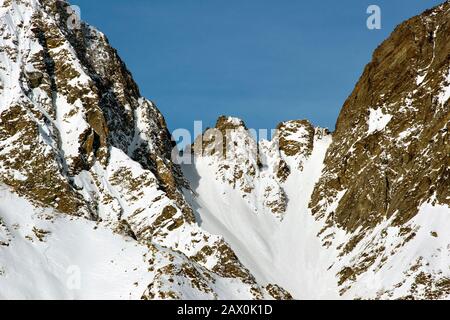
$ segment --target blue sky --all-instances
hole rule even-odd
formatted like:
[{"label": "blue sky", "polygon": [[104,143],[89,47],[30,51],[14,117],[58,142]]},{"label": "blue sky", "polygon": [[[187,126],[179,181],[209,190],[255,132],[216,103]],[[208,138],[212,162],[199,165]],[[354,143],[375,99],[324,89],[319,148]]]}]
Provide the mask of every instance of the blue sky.
[{"label": "blue sky", "polygon": [[[223,114],[242,117],[250,128],[272,129],[281,121],[295,119],[307,119],[316,125],[333,129],[339,112],[345,100],[352,90],[374,50],[393,30],[400,22],[444,1],[432,0],[346,0],[342,1],[264,0],[74,0],[70,2],[81,7],[82,19],[104,32],[130,69],[144,96],[156,102],[166,119],[171,130],[178,128],[193,129],[194,120],[203,120],[204,127],[213,126],[218,116]],[[370,30],[366,27],[367,7],[372,4],[380,6],[382,13],[382,30]]]}]

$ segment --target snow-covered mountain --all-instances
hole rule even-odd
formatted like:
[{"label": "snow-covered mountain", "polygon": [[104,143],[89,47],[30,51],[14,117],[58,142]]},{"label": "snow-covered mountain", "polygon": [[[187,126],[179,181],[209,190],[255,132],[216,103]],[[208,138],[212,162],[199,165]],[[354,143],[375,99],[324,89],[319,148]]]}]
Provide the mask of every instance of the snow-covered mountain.
[{"label": "snow-covered mountain", "polygon": [[[230,134],[229,145],[230,155],[225,159],[220,151],[212,155],[196,155],[195,165],[183,165],[184,173],[195,193],[187,191],[186,195],[195,211],[201,227],[215,234],[222,234],[241,260],[251,271],[260,282],[275,282],[283,286],[297,299],[326,298],[338,298],[336,277],[331,273],[325,272],[334,259],[333,254],[327,251],[317,236],[321,228],[308,209],[308,204],[315,185],[320,177],[326,152],[332,140],[332,136],[325,129],[314,129],[312,125],[305,121],[293,121],[281,124],[272,141],[261,141],[258,146],[255,140],[245,130],[242,121],[232,118],[220,118],[217,127],[223,127],[225,123],[235,123],[239,125],[238,129]],[[204,139],[208,142],[208,133]]]},{"label": "snow-covered mountain", "polygon": [[142,97],[131,75],[104,35],[84,22],[74,27],[70,22],[71,12],[66,1],[44,0],[0,0],[0,298],[63,299],[83,298],[160,299],[261,299],[450,298],[450,141],[448,132],[450,120],[450,2],[446,3],[400,25],[377,50],[339,116],[335,133],[311,125],[307,120],[281,122],[271,140],[256,140],[240,119],[224,116],[192,144],[193,164],[177,165],[173,160],[174,145],[164,119],[154,104]]},{"label": "snow-covered mountain", "polygon": [[[103,34],[86,24],[81,24],[80,28],[70,28],[68,4],[64,1],[44,0],[6,0],[0,2],[0,62],[0,181],[2,191],[0,205],[0,298],[146,298],[151,299],[184,298],[194,299],[238,298],[243,299],[288,298],[289,294],[275,284],[260,284],[242,264],[221,236],[208,233],[197,225],[193,210],[185,200],[181,189],[187,186],[179,167],[171,162],[172,142],[163,117],[153,104],[140,96],[138,88],[127,69]],[[81,284],[78,291],[67,285],[73,268],[78,268]],[[115,280],[108,284],[109,275]]]},{"label": "snow-covered mountain", "polygon": [[[195,193],[190,199],[201,227],[213,233],[222,234],[241,260],[260,282],[276,282],[293,294],[293,298],[379,298],[383,299],[412,298],[439,299],[450,298],[450,100],[450,3],[447,2],[399,25],[391,36],[376,51],[353,92],[345,103],[332,135],[301,120],[280,124],[272,141],[257,142],[246,131],[242,120],[221,117],[215,128],[203,135],[204,153],[196,152],[195,166],[185,166],[184,171]],[[207,148],[218,132],[225,136],[226,153]],[[234,129],[227,135],[224,131]]]}]

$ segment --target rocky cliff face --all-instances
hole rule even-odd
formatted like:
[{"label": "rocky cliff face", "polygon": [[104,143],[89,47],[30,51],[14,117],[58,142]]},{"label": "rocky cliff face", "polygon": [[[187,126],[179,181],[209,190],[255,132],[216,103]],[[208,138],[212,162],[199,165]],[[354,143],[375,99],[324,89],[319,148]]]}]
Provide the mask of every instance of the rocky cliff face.
[{"label": "rocky cliff face", "polygon": [[[35,0],[6,0],[0,2],[0,46],[0,183],[37,208],[53,209],[54,215],[63,214],[86,218],[149,247],[150,269],[154,277],[143,298],[177,298],[202,296],[212,298],[241,297],[245,298],[288,297],[287,293],[276,286],[270,286],[270,292],[260,286],[221,237],[212,235],[200,229],[196,224],[193,211],[184,198],[181,189],[187,185],[178,166],[170,161],[173,144],[163,117],[153,103],[140,96],[139,90],[125,66],[102,33],[83,23],[76,29],[68,24],[70,11],[65,1]],[[29,214],[10,209],[1,215],[10,224],[2,223],[1,228],[10,230],[14,224],[14,215]],[[217,292],[213,284],[221,278],[234,282],[236,286]],[[162,253],[165,257],[162,264],[152,264]],[[2,239],[10,233],[2,231]]]},{"label": "rocky cliff face", "polygon": [[[384,224],[382,233],[391,228],[400,228],[398,236],[404,240],[403,246],[417,235],[416,230],[407,226],[420,212],[420,208],[428,203],[438,206],[450,206],[450,141],[449,136],[450,114],[450,3],[446,3],[400,24],[393,33],[375,52],[372,60],[367,66],[355,89],[345,103],[337,122],[336,131],[333,135],[333,142],[327,154],[323,175],[315,189],[310,206],[316,219],[326,219],[326,226],[321,235],[329,244],[334,241],[334,226],[354,235],[351,241],[342,248],[342,255],[350,254],[356,246],[378,226]],[[386,248],[387,240],[381,240],[376,243],[371,243],[364,254],[352,266],[341,271],[341,283],[350,282],[379,262],[377,258]],[[443,282],[441,290],[431,291],[438,296],[448,294],[448,278],[438,276]],[[434,276],[424,271],[418,275],[429,285]],[[448,240],[448,233],[444,237]]]},{"label": "rocky cliff face", "polygon": [[450,146],[449,142],[450,48],[448,37],[450,33],[450,5],[447,3],[399,25],[392,35],[375,52],[372,60],[366,68],[355,89],[346,102],[338,119],[333,143],[325,161],[327,166],[324,176],[316,190],[312,206],[318,215],[323,214],[326,206],[317,205],[324,195],[331,200],[339,191],[346,190],[346,194],[340,201],[333,218],[340,226],[353,231],[360,227],[371,227],[395,215],[395,223],[401,225],[416,215],[421,204],[431,199],[438,203],[449,204],[449,162]]}]

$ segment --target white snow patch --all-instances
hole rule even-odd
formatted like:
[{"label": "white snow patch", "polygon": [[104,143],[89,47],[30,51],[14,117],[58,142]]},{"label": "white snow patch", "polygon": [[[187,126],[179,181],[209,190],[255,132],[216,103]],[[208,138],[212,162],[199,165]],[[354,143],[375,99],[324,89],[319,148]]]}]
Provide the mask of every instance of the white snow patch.
[{"label": "white snow patch", "polygon": [[391,120],[392,119],[392,115],[388,114],[384,114],[381,108],[376,109],[370,108],[369,111],[370,113],[368,123],[368,134],[371,134],[375,132],[384,130],[385,128]]},{"label": "white snow patch", "polygon": [[449,69],[448,74],[445,79],[446,84],[447,84],[443,89],[443,90],[439,95],[438,99],[440,104],[443,105],[450,99],[450,71]]},{"label": "white snow patch", "polygon": [[[154,275],[148,271],[149,264],[144,260],[148,249],[134,241],[112,233],[109,229],[83,219],[58,216],[52,220],[42,219],[40,215],[54,215],[54,211],[35,208],[31,203],[11,193],[4,187],[0,186],[0,216],[13,236],[9,247],[0,247],[0,269],[4,271],[0,278],[0,299],[139,299]],[[33,228],[49,232],[42,242],[34,235]]]}]

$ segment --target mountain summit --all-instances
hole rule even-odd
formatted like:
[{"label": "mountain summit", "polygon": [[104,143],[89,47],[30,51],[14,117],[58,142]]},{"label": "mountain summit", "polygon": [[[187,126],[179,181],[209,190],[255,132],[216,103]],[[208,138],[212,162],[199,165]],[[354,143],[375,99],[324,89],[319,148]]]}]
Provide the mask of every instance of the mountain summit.
[{"label": "mountain summit", "polygon": [[[77,28],[69,28],[69,6],[65,1],[35,0],[1,2],[0,102],[0,163],[1,201],[0,298],[73,298],[108,297],[155,298],[240,299],[288,298],[289,294],[277,286],[266,282],[262,287],[240,262],[221,236],[210,234],[197,227],[193,210],[185,200],[181,189],[188,186],[179,168],[170,159],[174,145],[163,117],[153,103],[140,96],[139,90],[125,66],[102,33],[83,23]],[[67,270],[79,270],[80,290],[71,290],[67,284]],[[46,290],[34,291],[37,282]],[[95,274],[104,269],[106,279]],[[15,277],[22,273],[25,283]]]},{"label": "mountain summit", "polygon": [[172,160],[174,145],[162,114],[152,102],[142,97],[129,71],[103,33],[84,23],[72,24],[69,3],[51,0],[0,0],[0,298],[43,299],[341,299],[450,299],[450,141],[449,137],[450,109],[450,5],[449,1],[401,24],[377,50],[341,111],[334,134],[302,119],[280,123],[271,139],[255,139],[242,120],[222,115],[214,127],[198,137],[192,147],[193,164],[178,165]]}]

